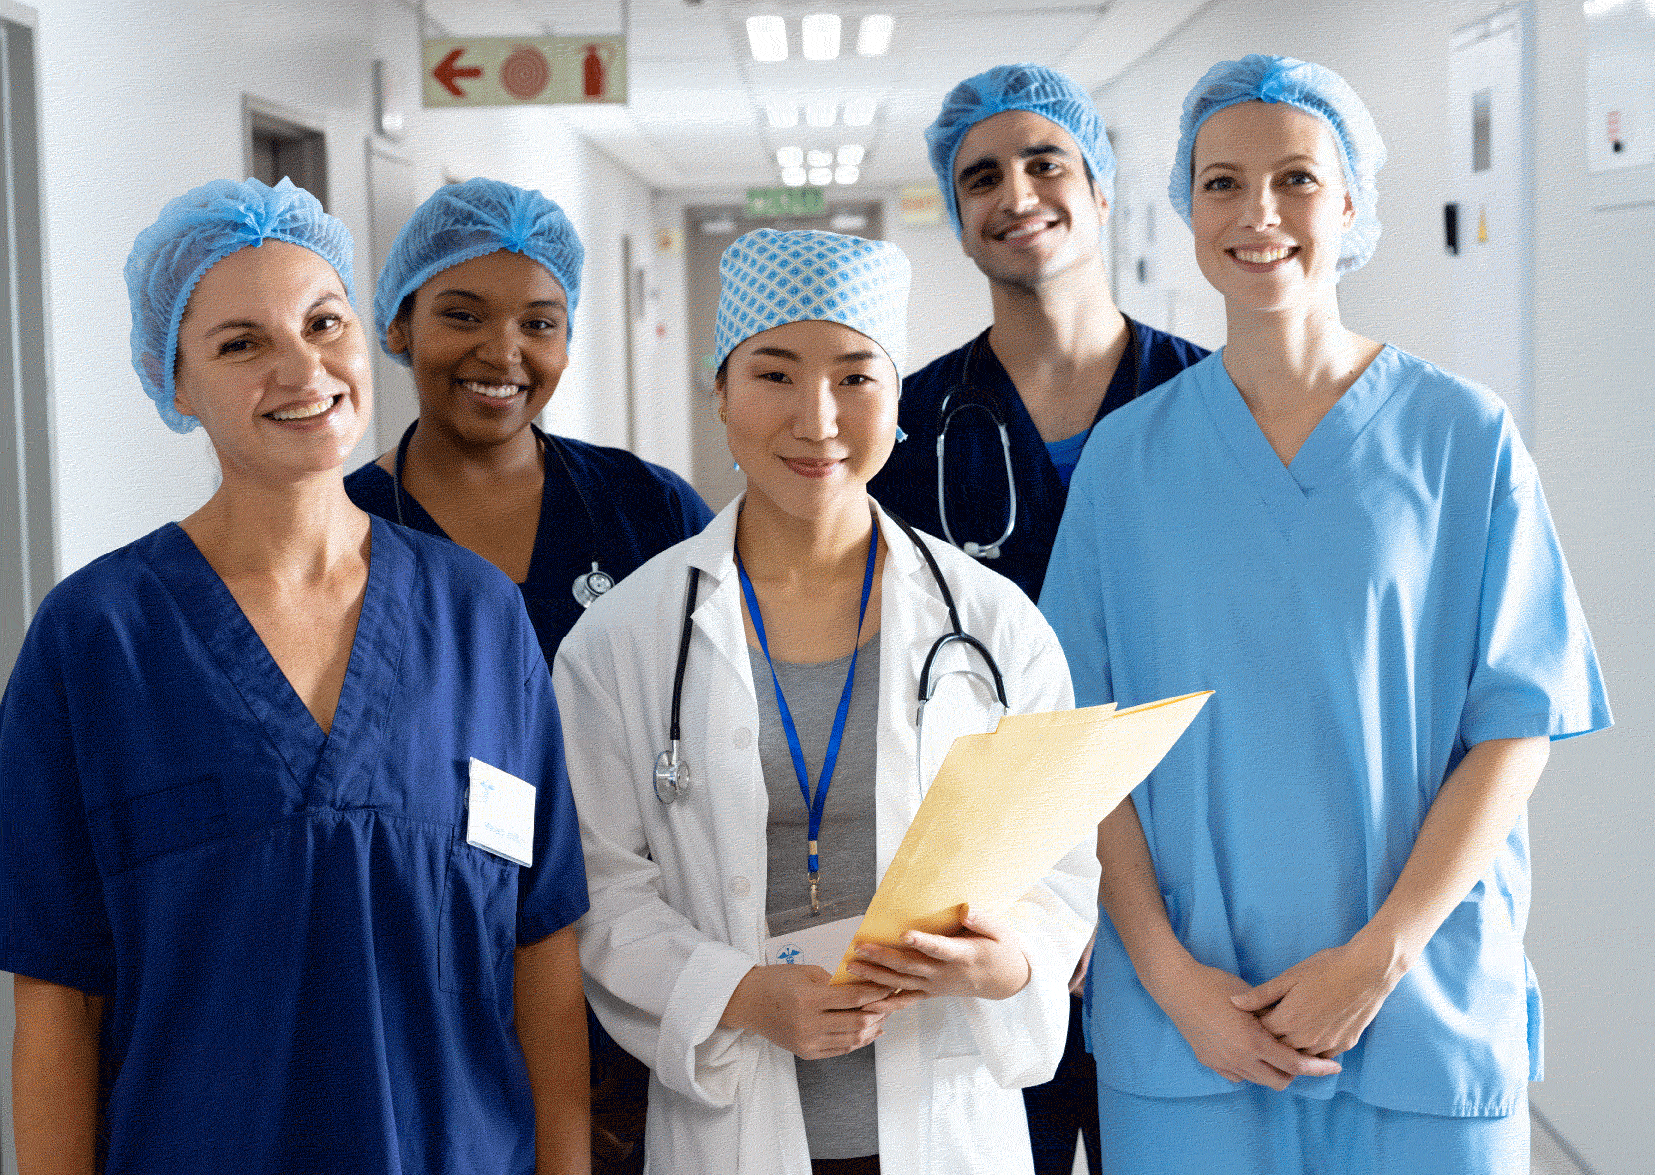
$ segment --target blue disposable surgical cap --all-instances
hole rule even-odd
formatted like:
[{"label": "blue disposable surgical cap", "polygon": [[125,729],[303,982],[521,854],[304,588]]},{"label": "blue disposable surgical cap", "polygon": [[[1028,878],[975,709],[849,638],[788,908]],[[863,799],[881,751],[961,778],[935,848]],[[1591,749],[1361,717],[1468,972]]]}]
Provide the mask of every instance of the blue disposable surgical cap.
[{"label": "blue disposable surgical cap", "polygon": [[906,350],[907,299],[911,277],[910,264],[900,248],[888,242],[813,230],[780,231],[766,228],[746,233],[727,248],[720,261],[721,283],[715,330],[715,366],[720,366],[739,343],[766,330],[798,321],[832,321],[851,327],[883,348],[901,375]]},{"label": "blue disposable surgical cap", "polygon": [[1178,146],[1167,193],[1185,223],[1190,225],[1193,178],[1193,146],[1200,127],[1217,111],[1247,101],[1287,104],[1325,121],[1340,154],[1344,177],[1355,209],[1355,218],[1343,236],[1337,271],[1341,276],[1363,266],[1371,257],[1380,235],[1375,174],[1386,162],[1386,150],[1366,106],[1342,77],[1322,66],[1286,57],[1252,54],[1238,60],[1218,63],[1207,72],[1184,99]]},{"label": "blue disposable surgical cap", "polygon": [[443,187],[418,207],[396,237],[378,281],[374,302],[375,325],[382,350],[406,366],[410,356],[390,349],[386,333],[406,298],[443,270],[502,249],[519,253],[542,265],[562,286],[568,301],[566,336],[572,335],[572,317],[578,301],[584,249],[570,220],[556,203],[539,192],[485,177]]},{"label": "blue disposable surgical cap", "polygon": [[963,233],[954,180],[954,164],[962,141],[973,125],[1006,110],[1026,110],[1052,122],[1072,135],[1089,166],[1093,181],[1106,199],[1112,196],[1116,164],[1102,121],[1090,96],[1066,75],[1038,64],[1001,65],[961,82],[947,96],[936,119],[925,132],[931,163],[957,235]]},{"label": "blue disposable surgical cap", "polygon": [[352,282],[352,241],[343,223],[325,212],[316,197],[284,178],[273,188],[253,178],[238,182],[217,179],[165,204],[156,222],[138,234],[124,269],[132,313],[131,347],[133,364],[144,388],[170,429],[185,434],[199,425],[198,419],[178,412],[173,403],[179,325],[194,288],[212,265],[240,250],[274,239],[308,248],[330,263],[340,276],[348,297],[354,298]]}]

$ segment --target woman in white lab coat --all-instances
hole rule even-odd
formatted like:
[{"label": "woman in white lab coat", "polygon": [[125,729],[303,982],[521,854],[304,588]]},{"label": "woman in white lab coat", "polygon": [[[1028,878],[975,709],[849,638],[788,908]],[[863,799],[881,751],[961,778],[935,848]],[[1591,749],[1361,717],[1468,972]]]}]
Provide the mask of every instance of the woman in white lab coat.
[{"label": "woman in white lab coat", "polygon": [[[593,909],[579,926],[589,998],[612,1035],[652,1068],[646,1168],[654,1172],[738,1173],[877,1172],[894,1175],[1032,1172],[1020,1087],[1049,1079],[1064,1046],[1068,978],[1093,926],[1097,866],[1090,844],[1078,846],[1003,919],[973,916],[956,937],[915,936],[909,949],[862,948],[857,984],[829,988],[825,971],[771,959],[780,889],[805,885],[807,800],[823,793],[822,760],[838,761],[819,833],[823,916],[857,914],[894,853],[954,735],[991,729],[1001,712],[988,662],[962,640],[944,644],[930,670],[937,687],[917,737],[915,705],[927,652],[953,626],[948,603],[998,663],[1011,712],[1041,712],[1073,704],[1067,668],[1050,629],[1017,588],[941,542],[905,532],[864,490],[894,445],[909,266],[895,246],[831,234],[758,230],[725,253],[718,330],[720,413],[749,488],[702,532],[652,559],[591,608],[560,647],[553,678],[568,721],[568,760],[582,826]],[[825,705],[800,716],[808,755],[773,754],[801,699],[800,671],[845,679],[838,735],[826,732]],[[679,776],[656,779],[671,734],[678,736]],[[870,863],[859,895],[847,875],[859,846]]]}]

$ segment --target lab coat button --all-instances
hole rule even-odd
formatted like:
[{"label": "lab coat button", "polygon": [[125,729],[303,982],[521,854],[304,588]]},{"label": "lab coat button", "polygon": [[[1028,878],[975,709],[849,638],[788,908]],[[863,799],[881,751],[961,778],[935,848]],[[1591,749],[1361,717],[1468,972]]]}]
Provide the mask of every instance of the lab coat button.
[{"label": "lab coat button", "polygon": [[752,736],[751,731],[745,727],[738,727],[733,730],[732,735],[733,746],[738,750],[745,750],[750,745]]},{"label": "lab coat button", "polygon": [[748,896],[751,887],[747,878],[738,876],[731,879],[729,883],[729,889],[732,895],[738,898],[744,898]]}]

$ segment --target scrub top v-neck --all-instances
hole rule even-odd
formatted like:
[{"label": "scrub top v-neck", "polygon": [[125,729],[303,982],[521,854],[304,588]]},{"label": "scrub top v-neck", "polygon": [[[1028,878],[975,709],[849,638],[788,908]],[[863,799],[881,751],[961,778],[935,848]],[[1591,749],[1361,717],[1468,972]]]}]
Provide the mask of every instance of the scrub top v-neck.
[{"label": "scrub top v-neck", "polygon": [[[545,472],[540,513],[528,574],[519,589],[549,665],[563,637],[585,611],[572,590],[576,579],[591,573],[593,561],[616,583],[654,555],[701,530],[713,515],[693,488],[672,471],[644,461],[628,452],[537,431],[545,443]],[[346,491],[360,508],[393,522],[399,521],[396,480],[385,469],[370,461],[346,478]],[[425,533],[447,538],[439,524],[411,494],[401,493],[401,523]]]},{"label": "scrub top v-neck", "polygon": [[[1079,704],[1135,704],[1206,688],[1217,691],[1202,714],[1133,795],[1173,930],[1198,960],[1258,985],[1322,949],[1342,945],[1371,918],[1394,886],[1441,785],[1473,744],[1496,738],[1567,737],[1603,728],[1611,719],[1589,634],[1530,459],[1499,399],[1408,354],[1386,346],[1284,466],[1216,354],[1099,423],[1079,463],[1040,602],[1066,650]],[[1520,821],[1472,892],[1450,914],[1332,1077],[1295,1079],[1289,1093],[1324,1100],[1342,1092],[1386,1109],[1449,1116],[1503,1116],[1518,1107],[1541,1067],[1539,992],[1521,947],[1529,894],[1527,823]],[[1102,918],[1091,971],[1091,1038],[1101,1084],[1145,1098],[1229,1093],[1231,1085],[1203,1065],[1141,984],[1108,917]]]},{"label": "scrub top v-neck", "polygon": [[[458,546],[375,520],[362,608],[331,732],[324,735],[218,576],[182,530],[172,524],[86,566],[50,593],[30,629],[0,710],[0,896],[9,915],[0,934],[0,967],[107,997],[102,1046],[109,1174],[409,1170],[444,1175],[533,1171],[533,1110],[513,1024],[512,951],[574,922],[587,908],[583,866],[550,679],[516,590],[496,569]],[[467,787],[473,757],[536,785],[532,867],[524,868],[466,842]]]}]

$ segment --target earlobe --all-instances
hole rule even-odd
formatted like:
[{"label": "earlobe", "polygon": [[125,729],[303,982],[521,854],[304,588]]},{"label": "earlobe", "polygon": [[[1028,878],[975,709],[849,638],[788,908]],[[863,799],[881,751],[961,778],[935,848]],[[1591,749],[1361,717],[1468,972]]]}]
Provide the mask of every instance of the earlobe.
[{"label": "earlobe", "polygon": [[409,342],[405,318],[399,314],[388,324],[386,330],[386,340],[388,347],[392,354],[407,354],[409,350]]},{"label": "earlobe", "polygon": [[176,411],[185,416],[194,417],[196,414],[182,391],[175,386],[172,404]]}]

